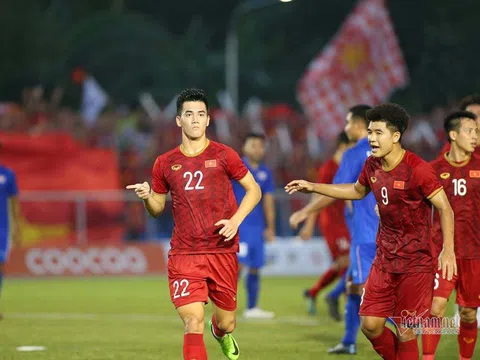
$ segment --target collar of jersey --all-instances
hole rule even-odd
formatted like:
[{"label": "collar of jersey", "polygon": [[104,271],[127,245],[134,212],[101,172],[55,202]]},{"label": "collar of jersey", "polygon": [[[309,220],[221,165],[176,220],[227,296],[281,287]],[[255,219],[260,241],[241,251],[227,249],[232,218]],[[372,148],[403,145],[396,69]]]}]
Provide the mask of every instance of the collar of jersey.
[{"label": "collar of jersey", "polygon": [[444,157],[449,164],[455,167],[462,167],[468,164],[471,158],[471,154],[468,158],[468,159],[462,162],[458,162],[452,161],[448,158],[449,151],[444,153]]},{"label": "collar of jersey", "polygon": [[188,157],[195,157],[201,154],[206,150],[210,143],[209,139],[207,139],[206,143],[203,149],[202,149],[196,153],[192,154],[190,154],[186,153],[183,149],[183,145],[182,143],[179,147],[180,152],[185,156]]}]

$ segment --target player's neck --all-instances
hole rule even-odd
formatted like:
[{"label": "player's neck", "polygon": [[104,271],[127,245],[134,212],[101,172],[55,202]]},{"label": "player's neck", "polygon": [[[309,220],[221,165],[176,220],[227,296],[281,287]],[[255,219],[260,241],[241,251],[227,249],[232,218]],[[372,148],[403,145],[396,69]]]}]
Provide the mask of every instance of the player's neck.
[{"label": "player's neck", "polygon": [[447,155],[448,159],[452,162],[459,163],[461,163],[467,160],[471,157],[471,153],[459,148],[456,144],[452,143],[451,148]]},{"label": "player's neck", "polygon": [[186,155],[196,155],[200,153],[208,146],[209,142],[205,135],[197,139],[192,139],[188,138],[185,134],[182,134],[182,143],[180,146],[181,151]]},{"label": "player's neck", "polygon": [[394,144],[392,151],[386,155],[386,156],[381,159],[382,164],[382,168],[386,171],[390,171],[392,170],[400,163],[404,156],[406,151],[399,145]]}]

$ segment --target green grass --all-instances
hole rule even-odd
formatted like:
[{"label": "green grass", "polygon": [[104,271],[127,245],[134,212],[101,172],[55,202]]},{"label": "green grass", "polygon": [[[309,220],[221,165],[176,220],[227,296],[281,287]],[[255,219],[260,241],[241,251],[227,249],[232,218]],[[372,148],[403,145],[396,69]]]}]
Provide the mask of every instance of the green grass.
[{"label": "green grass", "polygon": [[[4,286],[0,308],[6,316],[0,324],[0,360],[34,359],[71,360],[83,359],[94,360],[106,359],[125,360],[138,359],[145,360],[182,359],[183,326],[177,317],[169,298],[166,278],[98,278],[33,280],[7,279]],[[337,357],[327,355],[325,350],[339,342],[343,334],[343,323],[336,323],[327,318],[325,306],[320,300],[319,313],[316,317],[307,317],[305,305],[300,293],[313,282],[313,278],[265,278],[262,287],[261,306],[277,313],[276,321],[243,321],[240,317],[235,334],[244,360],[322,359]],[[456,336],[443,336],[439,346],[437,359],[458,359]],[[359,354],[355,356],[340,356],[340,359],[370,360],[379,358],[360,332],[358,346]],[[219,346],[207,331],[205,339],[210,360],[224,359]],[[25,345],[47,346],[46,352],[17,352],[16,347]],[[242,311],[245,297],[242,284],[239,296],[239,310]]]}]

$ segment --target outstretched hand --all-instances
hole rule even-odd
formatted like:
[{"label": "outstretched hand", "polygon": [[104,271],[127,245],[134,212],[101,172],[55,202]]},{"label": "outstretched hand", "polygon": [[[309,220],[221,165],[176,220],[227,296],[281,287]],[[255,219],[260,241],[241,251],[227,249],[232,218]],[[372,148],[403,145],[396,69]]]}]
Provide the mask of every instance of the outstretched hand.
[{"label": "outstretched hand", "polygon": [[314,184],[304,180],[294,180],[290,182],[285,186],[285,190],[288,194],[292,194],[296,192],[309,193],[313,192]]},{"label": "outstretched hand", "polygon": [[138,197],[143,200],[147,199],[151,194],[151,190],[150,186],[148,182],[143,182],[145,183],[139,183],[132,185],[128,185],[127,184],[126,189],[133,189]]}]

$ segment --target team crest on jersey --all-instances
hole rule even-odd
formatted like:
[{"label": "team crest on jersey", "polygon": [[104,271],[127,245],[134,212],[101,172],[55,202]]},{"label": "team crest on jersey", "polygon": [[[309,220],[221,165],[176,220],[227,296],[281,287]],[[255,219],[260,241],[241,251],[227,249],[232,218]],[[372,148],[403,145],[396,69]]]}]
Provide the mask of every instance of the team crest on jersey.
[{"label": "team crest on jersey", "polygon": [[171,167],[171,168],[173,171],[177,171],[182,168],[182,165],[180,164],[176,164]]},{"label": "team crest on jersey", "polygon": [[205,163],[205,168],[212,168],[217,166],[216,160],[206,160]]},{"label": "team crest on jersey", "polygon": [[394,189],[398,189],[403,190],[405,187],[405,182],[403,181],[394,181],[393,186]]},{"label": "team crest on jersey", "polygon": [[470,170],[469,172],[469,176],[472,178],[480,178],[480,170]]},{"label": "team crest on jersey", "polygon": [[443,179],[448,179],[450,177],[450,173],[447,172],[445,173],[440,174],[440,177]]},{"label": "team crest on jersey", "polygon": [[376,177],[371,177],[370,179],[372,183],[375,183],[377,181]]}]

